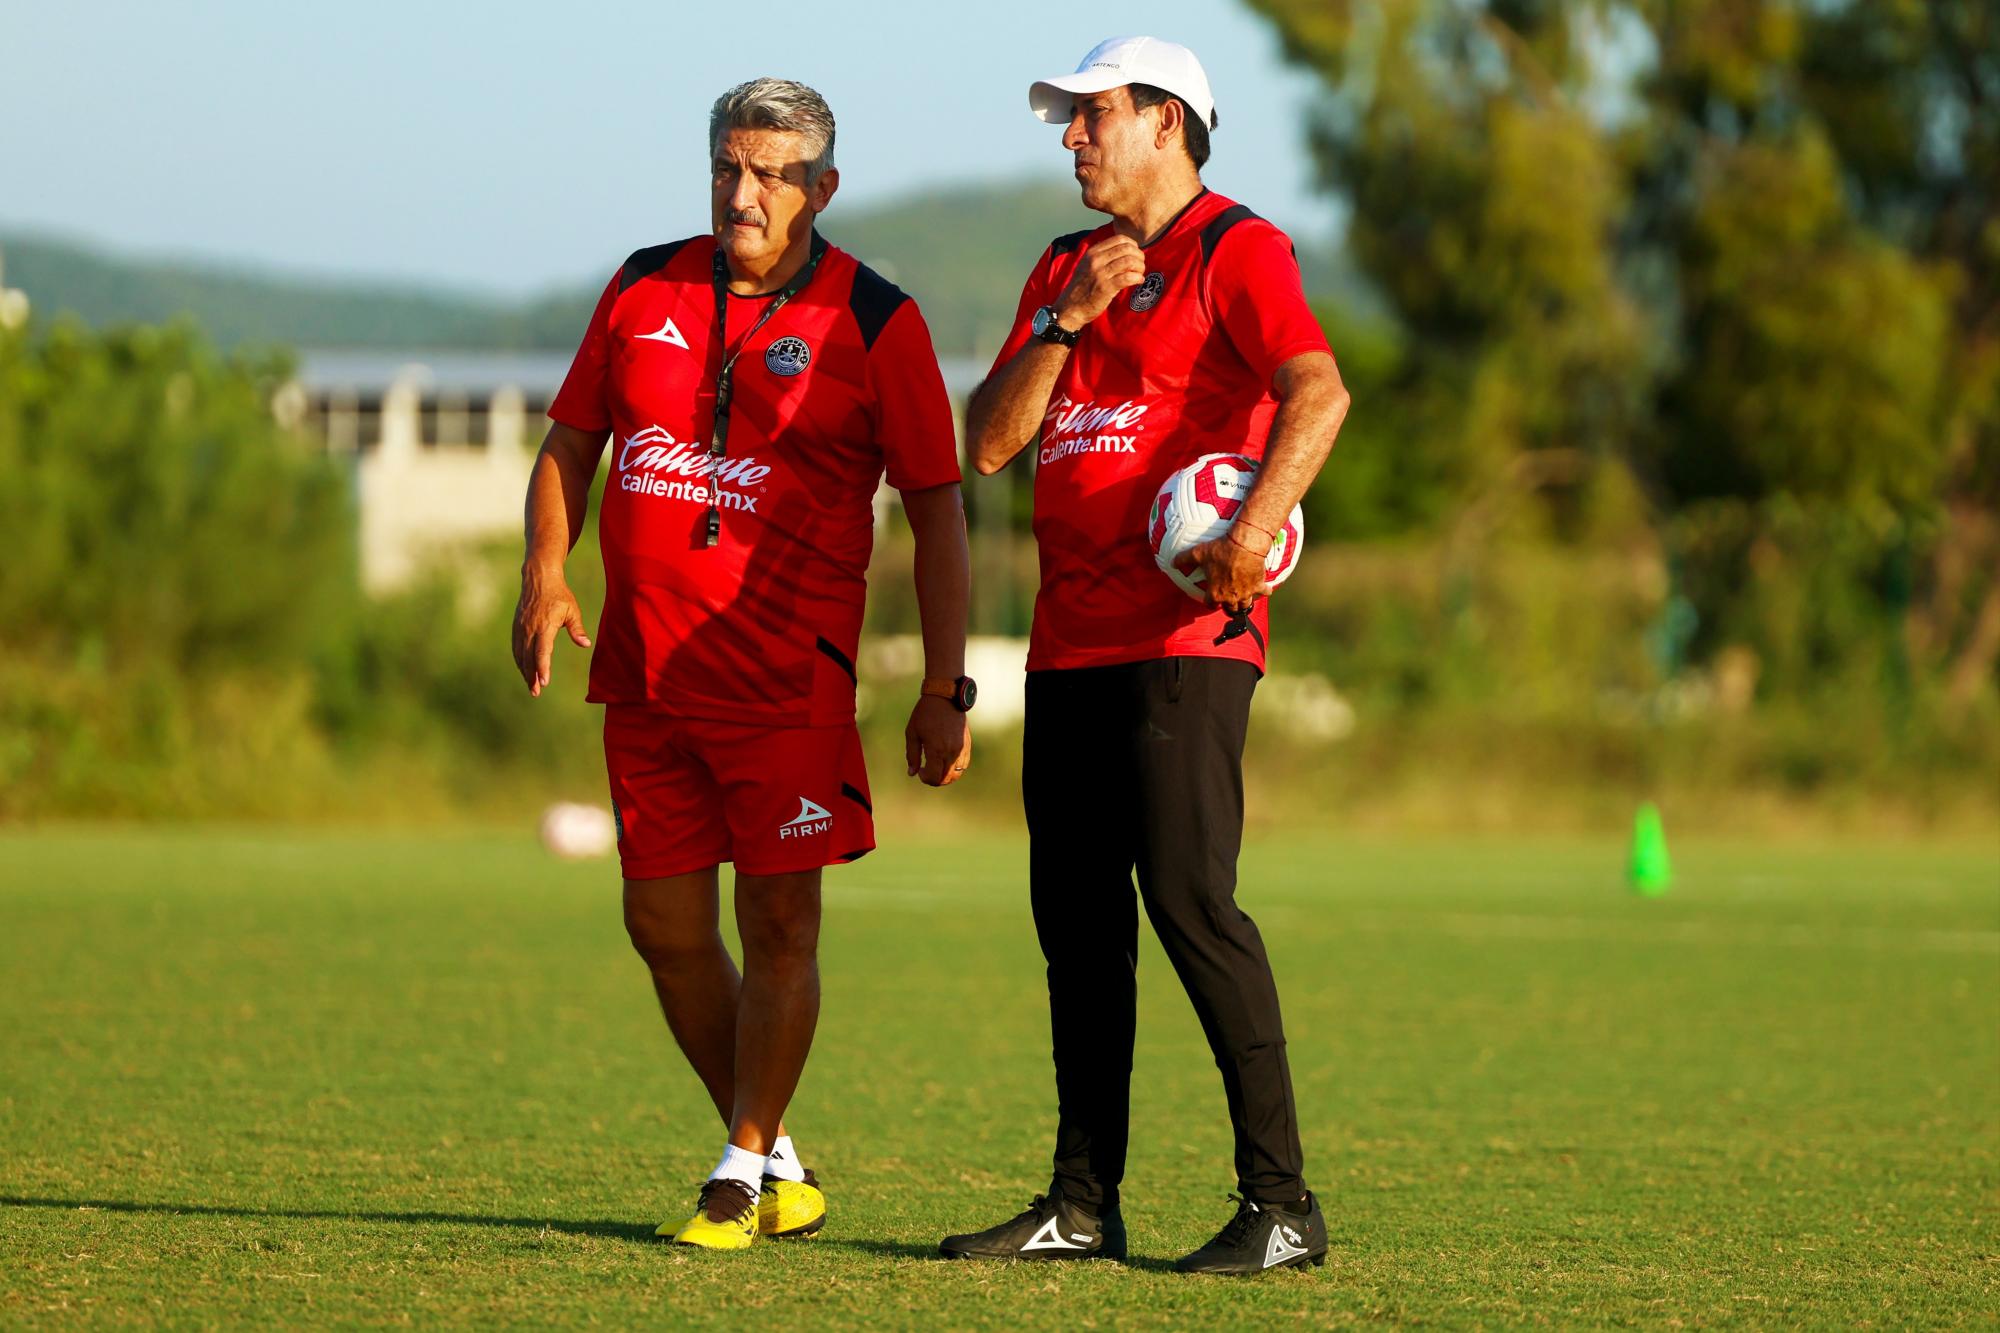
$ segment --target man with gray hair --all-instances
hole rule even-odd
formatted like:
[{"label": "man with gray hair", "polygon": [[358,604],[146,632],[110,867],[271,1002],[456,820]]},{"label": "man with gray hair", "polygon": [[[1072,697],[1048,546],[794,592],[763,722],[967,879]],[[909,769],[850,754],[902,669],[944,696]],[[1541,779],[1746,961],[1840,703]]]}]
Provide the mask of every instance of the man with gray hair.
[{"label": "man with gray hair", "polygon": [[[817,235],[814,222],[836,193],[833,116],[816,91],[768,77],[735,87],[715,102],[710,121],[712,233],[635,251],[608,283],[556,401],[528,491],[526,559],[514,628],[514,657],[532,696],[548,685],[557,634],[592,650],[588,699],[605,705],[604,743],[622,861],[625,923],[673,1034],[728,1127],[726,1143],[691,1216],[658,1228],[680,1243],[713,1249],[746,1249],[758,1235],[804,1236],[825,1224],[826,1202],[781,1123],[808,1056],[820,1002],[816,956],[823,866],[855,860],[874,847],[871,798],[855,721],[855,663],[874,526],[873,498],[883,477],[899,490],[913,534],[926,678],[905,730],[907,771],[930,786],[949,786],[969,765],[973,683],[963,675],[969,572],[952,414],[925,322],[903,292]],[[607,441],[615,444],[598,528],[607,592],[594,647],[563,573]],[[735,913],[744,949],[740,976],[719,932],[718,866],[735,863]]]}]

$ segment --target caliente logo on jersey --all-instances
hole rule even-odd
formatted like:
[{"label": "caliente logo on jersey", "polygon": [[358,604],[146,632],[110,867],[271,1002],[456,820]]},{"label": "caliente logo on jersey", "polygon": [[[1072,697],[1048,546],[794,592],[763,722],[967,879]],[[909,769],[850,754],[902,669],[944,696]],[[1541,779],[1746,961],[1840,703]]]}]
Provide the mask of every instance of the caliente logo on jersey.
[{"label": "caliente logo on jersey", "polygon": [[624,439],[618,449],[616,465],[618,487],[624,491],[705,505],[711,502],[711,489],[718,506],[736,512],[757,513],[758,496],[745,493],[745,488],[761,486],[774,470],[751,455],[717,458],[697,443],[678,441],[667,430],[655,424]]},{"label": "caliente logo on jersey", "polygon": [[1071,399],[1066,394],[1057,396],[1045,413],[1039,462],[1047,464],[1079,454],[1100,453],[1134,454],[1148,405],[1131,400],[1109,405]]}]

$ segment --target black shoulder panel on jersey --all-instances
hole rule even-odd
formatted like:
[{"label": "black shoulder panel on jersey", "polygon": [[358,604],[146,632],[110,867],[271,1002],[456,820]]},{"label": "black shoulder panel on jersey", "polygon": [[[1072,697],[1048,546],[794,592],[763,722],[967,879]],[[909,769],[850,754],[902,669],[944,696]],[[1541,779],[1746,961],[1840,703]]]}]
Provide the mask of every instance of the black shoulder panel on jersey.
[{"label": "black shoulder panel on jersey", "polygon": [[1085,239],[1091,235],[1094,229],[1085,229],[1057,237],[1049,245],[1051,256],[1059,256],[1077,250]]},{"label": "black shoulder panel on jersey", "polygon": [[621,293],[642,279],[663,269],[691,238],[644,248],[634,252],[625,263],[620,273],[618,289]]},{"label": "black shoulder panel on jersey", "polygon": [[870,349],[882,330],[900,307],[910,299],[902,290],[867,266],[857,262],[849,298],[850,308],[856,321],[864,349]]},{"label": "black shoulder panel on jersey", "polygon": [[1204,226],[1200,234],[1203,267],[1208,264],[1216,247],[1224,235],[1237,224],[1249,220],[1258,220],[1259,216],[1246,206],[1237,203],[1219,213]]}]

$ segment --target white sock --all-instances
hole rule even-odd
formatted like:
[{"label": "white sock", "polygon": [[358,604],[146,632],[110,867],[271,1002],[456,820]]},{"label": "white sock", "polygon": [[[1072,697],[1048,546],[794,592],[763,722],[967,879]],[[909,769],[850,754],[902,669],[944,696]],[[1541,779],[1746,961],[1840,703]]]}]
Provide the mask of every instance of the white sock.
[{"label": "white sock", "polygon": [[778,1179],[802,1182],[806,1177],[790,1135],[778,1137],[765,1163],[763,1170],[768,1175]]},{"label": "white sock", "polygon": [[764,1155],[758,1154],[730,1143],[726,1147],[718,1166],[710,1174],[709,1179],[732,1179],[745,1183],[754,1193],[760,1189],[766,1160]]}]

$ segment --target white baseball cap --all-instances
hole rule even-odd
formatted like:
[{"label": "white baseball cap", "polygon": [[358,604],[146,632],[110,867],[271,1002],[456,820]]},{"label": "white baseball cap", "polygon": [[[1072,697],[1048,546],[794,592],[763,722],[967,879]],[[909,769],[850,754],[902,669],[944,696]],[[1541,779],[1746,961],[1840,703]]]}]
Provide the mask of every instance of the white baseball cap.
[{"label": "white baseball cap", "polygon": [[1034,82],[1028,91],[1031,108],[1043,122],[1066,123],[1070,120],[1072,98],[1134,83],[1153,85],[1183,100],[1208,128],[1216,127],[1215,104],[1207,77],[1195,54],[1186,46],[1147,36],[1112,38],[1098,44],[1085,56],[1074,73]]}]

